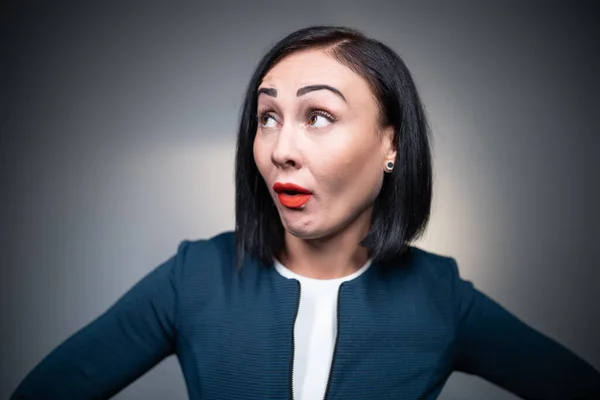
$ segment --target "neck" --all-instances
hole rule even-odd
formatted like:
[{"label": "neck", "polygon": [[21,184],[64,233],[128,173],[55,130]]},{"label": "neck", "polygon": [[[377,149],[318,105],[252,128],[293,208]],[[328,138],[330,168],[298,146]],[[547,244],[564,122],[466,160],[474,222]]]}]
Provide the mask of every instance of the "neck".
[{"label": "neck", "polygon": [[369,259],[369,250],[359,244],[367,233],[370,226],[371,213],[367,212],[343,230],[325,237],[314,239],[301,239],[285,231],[285,250],[280,258],[281,263],[294,272],[300,275],[317,279],[333,279],[350,275],[362,267]]}]

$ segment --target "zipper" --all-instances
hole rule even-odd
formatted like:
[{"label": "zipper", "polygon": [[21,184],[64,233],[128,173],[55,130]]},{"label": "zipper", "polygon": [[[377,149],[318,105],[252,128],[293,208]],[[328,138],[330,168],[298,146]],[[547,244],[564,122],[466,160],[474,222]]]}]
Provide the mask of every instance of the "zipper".
[{"label": "zipper", "polygon": [[332,356],[326,388],[324,395],[323,400],[326,400],[328,396],[330,388],[333,368],[338,346],[338,342],[340,323],[340,311],[339,313],[340,305],[340,295],[342,286],[346,282],[342,282],[339,287],[338,290],[336,309],[336,334],[333,353]]},{"label": "zipper", "polygon": [[294,321],[292,328],[292,355],[290,365],[290,400],[294,400],[294,386],[293,373],[295,354],[295,326],[298,314],[300,304],[301,292],[301,286],[299,281],[297,281],[298,287],[298,297]]}]

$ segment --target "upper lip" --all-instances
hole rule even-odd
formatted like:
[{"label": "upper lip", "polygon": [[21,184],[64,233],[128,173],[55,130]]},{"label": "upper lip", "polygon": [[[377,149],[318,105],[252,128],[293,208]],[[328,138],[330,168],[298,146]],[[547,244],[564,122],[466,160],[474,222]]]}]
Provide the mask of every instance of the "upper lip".
[{"label": "upper lip", "polygon": [[278,193],[280,193],[286,191],[290,191],[309,194],[311,193],[309,190],[298,185],[291,183],[287,183],[275,182],[273,186],[273,190]]}]

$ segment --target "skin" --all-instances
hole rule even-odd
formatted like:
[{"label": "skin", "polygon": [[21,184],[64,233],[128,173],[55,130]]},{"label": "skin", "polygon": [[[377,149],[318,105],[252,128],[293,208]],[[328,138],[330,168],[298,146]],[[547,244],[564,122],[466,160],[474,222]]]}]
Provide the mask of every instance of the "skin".
[{"label": "skin", "polygon": [[[348,275],[360,268],[369,258],[368,250],[358,244],[369,230],[374,201],[382,186],[385,162],[395,160],[396,150],[393,144],[393,127],[380,127],[377,102],[366,80],[319,48],[294,52],[278,62],[265,76],[258,89],[258,127],[253,147],[255,162],[271,194],[285,229],[285,251],[277,258],[289,269],[301,275],[319,279],[330,279]],[[291,209],[282,205],[272,187],[275,182],[294,183],[311,191],[314,196],[300,209]],[[322,88],[301,89],[313,85],[328,85],[340,93]]]}]

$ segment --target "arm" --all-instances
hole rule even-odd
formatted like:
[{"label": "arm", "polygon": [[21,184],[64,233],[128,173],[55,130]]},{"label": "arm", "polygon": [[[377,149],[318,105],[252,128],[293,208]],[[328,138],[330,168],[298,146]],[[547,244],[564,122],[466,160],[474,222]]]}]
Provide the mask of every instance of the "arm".
[{"label": "arm", "polygon": [[471,282],[462,280],[454,261],[453,285],[458,303],[458,318],[456,350],[454,366],[456,370],[479,376],[523,398],[530,399],[600,399],[600,373],[582,359],[559,343],[535,330],[520,320],[497,303],[476,289]]},{"label": "arm", "polygon": [[184,241],[177,254],[158,266],[137,283],[103,314],[67,339],[42,360],[23,380],[12,395],[10,400],[49,399],[105,399],[111,397],[175,351],[177,273]]}]

